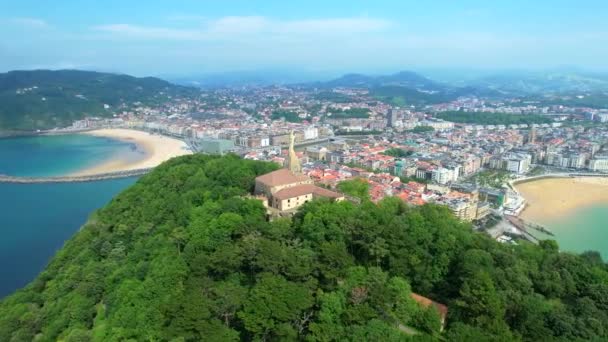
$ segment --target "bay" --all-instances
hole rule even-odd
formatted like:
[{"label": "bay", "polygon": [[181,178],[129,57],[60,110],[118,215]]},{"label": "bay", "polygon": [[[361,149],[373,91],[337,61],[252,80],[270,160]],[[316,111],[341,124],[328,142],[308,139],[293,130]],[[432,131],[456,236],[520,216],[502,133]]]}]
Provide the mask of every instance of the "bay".
[{"label": "bay", "polygon": [[[67,240],[75,234],[93,212],[108,203],[113,197],[136,181],[137,177],[81,183],[50,183],[28,184],[0,183],[0,298],[1,298],[26,285],[38,275]],[[124,141],[85,135],[72,135],[38,136],[0,139],[0,174],[19,176],[61,176],[84,169],[117,157],[126,158],[141,158],[141,154],[133,143]]]},{"label": "bay", "polygon": [[136,160],[144,156],[133,142],[124,141],[82,134],[68,134],[64,135],[32,136],[0,139],[0,174],[15,176],[23,176],[38,177],[67,175],[109,160],[115,158],[120,158],[124,160]]},{"label": "bay", "polygon": [[555,236],[551,237],[543,237],[555,239],[560,246],[560,250],[581,253],[587,251],[595,251],[599,252],[604,260],[608,260],[608,204],[599,204],[591,206],[579,208],[564,217],[547,221],[546,225]]}]

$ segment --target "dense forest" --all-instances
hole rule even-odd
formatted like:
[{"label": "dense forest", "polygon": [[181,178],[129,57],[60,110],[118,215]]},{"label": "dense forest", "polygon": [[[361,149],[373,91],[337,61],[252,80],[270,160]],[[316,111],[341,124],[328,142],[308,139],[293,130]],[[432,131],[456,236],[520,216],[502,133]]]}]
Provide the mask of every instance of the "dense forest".
[{"label": "dense forest", "polygon": [[302,120],[304,119],[300,118],[298,113],[292,111],[282,110],[272,111],[271,118],[273,120],[279,120],[283,119],[288,122],[292,122],[296,123],[304,121]]},{"label": "dense forest", "polygon": [[410,130],[409,131],[413,133],[419,133],[434,132],[435,130],[434,128],[430,126],[426,126],[422,125],[423,126],[417,126]]},{"label": "dense forest", "polygon": [[[47,70],[35,70],[33,71],[13,71],[6,73],[0,73],[0,130],[25,130],[46,129],[70,125],[74,121],[87,115],[94,116],[111,117],[120,106],[130,106],[136,103],[149,104],[158,104],[166,102],[170,96],[195,96],[196,90],[192,88],[177,86],[157,78],[137,78],[125,75],[72,70],[51,71]],[[109,108],[103,106],[108,104]]]},{"label": "dense forest", "polygon": [[327,108],[327,112],[330,117],[334,119],[362,118],[369,118],[370,114],[370,110],[366,108],[351,108],[347,109],[331,108]]},{"label": "dense forest", "polygon": [[522,101],[535,101],[540,106],[547,106],[560,105],[570,107],[587,107],[597,109],[604,109],[608,107],[608,91],[599,91],[588,93],[584,93],[584,95],[574,96],[572,94],[564,93],[549,97],[545,96],[527,96],[522,98]]},{"label": "dense forest", "polygon": [[384,101],[393,105],[402,107],[409,106],[422,106],[453,101],[457,97],[441,92],[428,92],[422,91],[412,88],[395,85],[383,85],[385,86],[380,86],[370,89],[370,95],[380,100]]},{"label": "dense forest", "polygon": [[354,98],[350,96],[340,93],[332,91],[323,91],[314,95],[313,98],[320,101],[329,101],[335,103],[349,103],[354,101]]},{"label": "dense forest", "polygon": [[[243,160],[235,156],[218,157],[195,155],[172,159],[145,176],[92,216],[89,221],[57,254],[47,267],[31,284],[0,302],[0,341],[435,341],[573,341],[608,339],[608,269],[596,252],[579,255],[559,252],[556,243],[504,245],[471,230],[471,226],[456,219],[446,207],[431,205],[411,208],[397,198],[388,198],[377,204],[364,200],[359,204],[318,200],[305,204],[294,217],[268,221],[263,203],[249,196],[256,176],[276,169],[275,164]],[[412,291],[449,307],[446,329],[441,331],[437,310],[420,305],[411,298]]]},{"label": "dense forest", "polygon": [[550,123],[553,121],[548,117],[536,114],[516,114],[502,113],[480,112],[448,111],[435,114],[435,117],[448,121],[458,123],[476,124],[487,125],[500,125],[523,124],[541,124]]}]

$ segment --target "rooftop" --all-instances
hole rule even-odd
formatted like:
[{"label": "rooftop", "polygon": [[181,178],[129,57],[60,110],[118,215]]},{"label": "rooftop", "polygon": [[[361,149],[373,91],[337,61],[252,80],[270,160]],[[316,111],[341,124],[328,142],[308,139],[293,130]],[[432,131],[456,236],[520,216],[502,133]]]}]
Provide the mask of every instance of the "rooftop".
[{"label": "rooftop", "polygon": [[329,198],[338,198],[344,196],[339,193],[310,184],[303,184],[305,185],[300,185],[283,189],[275,193],[274,197],[281,200],[302,196],[309,194],[315,194],[313,195]]},{"label": "rooftop", "polygon": [[280,169],[257,177],[255,180],[261,182],[270,187],[283,185],[307,181],[312,182],[307,176],[303,175],[297,175],[287,169]]},{"label": "rooftop", "polygon": [[438,303],[428,298],[415,293],[411,293],[411,297],[419,304],[425,307],[426,308],[430,307],[431,305],[435,307],[438,311],[442,319],[445,319],[447,315],[448,311],[448,307],[444,304]]}]

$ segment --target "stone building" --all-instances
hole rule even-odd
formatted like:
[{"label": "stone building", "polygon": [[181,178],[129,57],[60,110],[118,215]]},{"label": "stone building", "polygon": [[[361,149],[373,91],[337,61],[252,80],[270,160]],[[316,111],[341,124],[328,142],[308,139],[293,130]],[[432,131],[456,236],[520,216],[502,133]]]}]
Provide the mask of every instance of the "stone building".
[{"label": "stone building", "polygon": [[255,195],[262,197],[268,207],[282,212],[294,210],[305,203],[315,198],[322,197],[338,201],[343,200],[344,196],[336,192],[314,185],[313,180],[301,173],[302,169],[294,149],[294,136],[291,132],[287,168],[277,170],[257,177],[255,181]]}]

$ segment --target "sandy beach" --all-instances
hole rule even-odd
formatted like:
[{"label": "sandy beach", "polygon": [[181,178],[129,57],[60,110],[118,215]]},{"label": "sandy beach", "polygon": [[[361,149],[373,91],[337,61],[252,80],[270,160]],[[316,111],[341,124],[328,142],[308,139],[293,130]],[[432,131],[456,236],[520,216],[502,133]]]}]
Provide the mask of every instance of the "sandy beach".
[{"label": "sandy beach", "polygon": [[601,203],[608,203],[608,178],[594,177],[581,177],[579,178],[551,178],[520,184],[515,186],[519,192],[523,195],[529,205],[520,216],[525,219],[543,224],[566,216],[576,209]]},{"label": "sandy beach", "polygon": [[136,161],[119,159],[111,160],[77,172],[72,174],[74,176],[80,176],[141,169],[150,168],[154,167],[171,158],[192,153],[187,148],[187,144],[180,140],[160,135],[135,130],[125,129],[102,129],[81,133],[85,134],[127,141],[135,143],[143,152],[143,157]]}]

